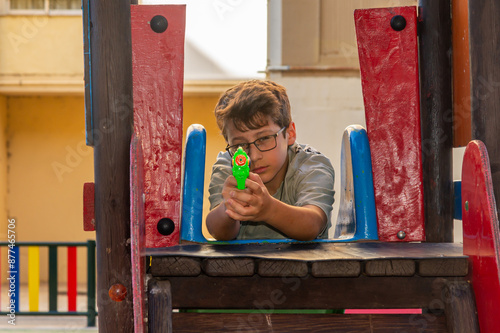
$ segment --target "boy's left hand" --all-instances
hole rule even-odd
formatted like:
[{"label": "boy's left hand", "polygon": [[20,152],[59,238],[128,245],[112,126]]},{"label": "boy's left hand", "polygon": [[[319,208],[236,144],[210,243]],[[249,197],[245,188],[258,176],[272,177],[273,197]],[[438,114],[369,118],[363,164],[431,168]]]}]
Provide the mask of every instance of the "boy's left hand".
[{"label": "boy's left hand", "polygon": [[259,175],[251,172],[245,183],[246,189],[244,190],[236,190],[230,192],[231,199],[226,202],[226,214],[235,220],[244,221],[266,221],[270,219],[273,211],[272,207],[277,199],[273,198],[269,193],[266,187],[263,183]]}]

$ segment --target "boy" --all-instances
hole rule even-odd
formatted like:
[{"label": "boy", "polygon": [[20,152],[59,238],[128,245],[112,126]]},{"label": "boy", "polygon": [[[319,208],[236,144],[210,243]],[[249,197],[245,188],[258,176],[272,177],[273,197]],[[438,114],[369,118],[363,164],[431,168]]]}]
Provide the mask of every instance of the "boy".
[{"label": "boy", "polygon": [[[291,118],[290,106],[284,87],[270,81],[252,80],[233,86],[222,95],[215,109],[217,123],[227,143],[226,152],[220,152],[213,167],[211,181],[209,186],[211,209],[207,217],[207,227],[212,236],[219,240],[248,239],[293,238],[299,240],[311,240],[318,237],[327,238],[333,201],[334,171],[329,159],[309,146],[296,144],[296,130]],[[250,159],[250,174],[245,184],[245,190],[238,190],[236,180],[232,174],[232,156],[239,146],[243,147]]]}]

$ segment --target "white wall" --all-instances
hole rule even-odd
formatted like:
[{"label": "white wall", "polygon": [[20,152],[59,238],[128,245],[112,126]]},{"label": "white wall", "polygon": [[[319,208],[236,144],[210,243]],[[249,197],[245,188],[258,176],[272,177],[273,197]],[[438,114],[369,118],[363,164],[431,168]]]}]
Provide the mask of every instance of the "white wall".
[{"label": "white wall", "polygon": [[291,103],[292,116],[297,128],[297,141],[301,143],[307,143],[329,157],[335,170],[335,200],[332,218],[332,224],[336,219],[338,208],[338,201],[340,197],[340,162],[341,142],[343,131],[348,125],[359,124],[366,127],[365,121],[360,78],[356,77],[334,77],[308,76],[294,77],[275,76],[271,79],[285,86]]}]

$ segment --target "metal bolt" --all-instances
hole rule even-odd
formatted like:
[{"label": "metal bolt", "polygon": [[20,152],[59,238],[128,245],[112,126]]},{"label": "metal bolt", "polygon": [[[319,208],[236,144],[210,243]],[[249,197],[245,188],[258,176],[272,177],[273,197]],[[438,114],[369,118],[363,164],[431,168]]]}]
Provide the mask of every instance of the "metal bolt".
[{"label": "metal bolt", "polygon": [[390,24],[394,31],[402,31],[406,26],[406,20],[403,16],[399,15],[395,15],[391,20]]},{"label": "metal bolt", "polygon": [[150,22],[151,29],[157,33],[161,33],[165,31],[168,27],[168,22],[166,18],[164,16],[160,15],[157,15],[153,17]]},{"label": "metal bolt", "polygon": [[112,285],[109,289],[108,293],[110,298],[114,301],[119,302],[123,301],[126,297],[127,295],[127,291],[126,287],[122,284],[118,283]]},{"label": "metal bolt", "polygon": [[406,237],[406,233],[402,230],[398,232],[397,235],[398,239],[402,239],[401,240],[405,238]]},{"label": "metal bolt", "polygon": [[171,219],[167,218],[163,218],[159,220],[157,224],[157,229],[160,234],[166,236],[172,234],[175,229],[175,224]]}]

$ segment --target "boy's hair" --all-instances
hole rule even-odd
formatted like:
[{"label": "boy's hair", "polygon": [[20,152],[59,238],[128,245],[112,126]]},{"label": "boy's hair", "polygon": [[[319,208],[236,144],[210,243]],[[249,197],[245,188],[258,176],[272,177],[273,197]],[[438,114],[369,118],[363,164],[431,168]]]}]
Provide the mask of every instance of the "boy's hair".
[{"label": "boy's hair", "polygon": [[241,132],[252,129],[257,129],[267,124],[267,115],[281,128],[288,127],[291,122],[291,117],[290,104],[284,87],[272,81],[258,80],[251,80],[240,83],[226,91],[220,98],[215,108],[215,113],[217,124],[227,142],[228,136],[226,130],[228,122],[232,121],[237,129]]}]

